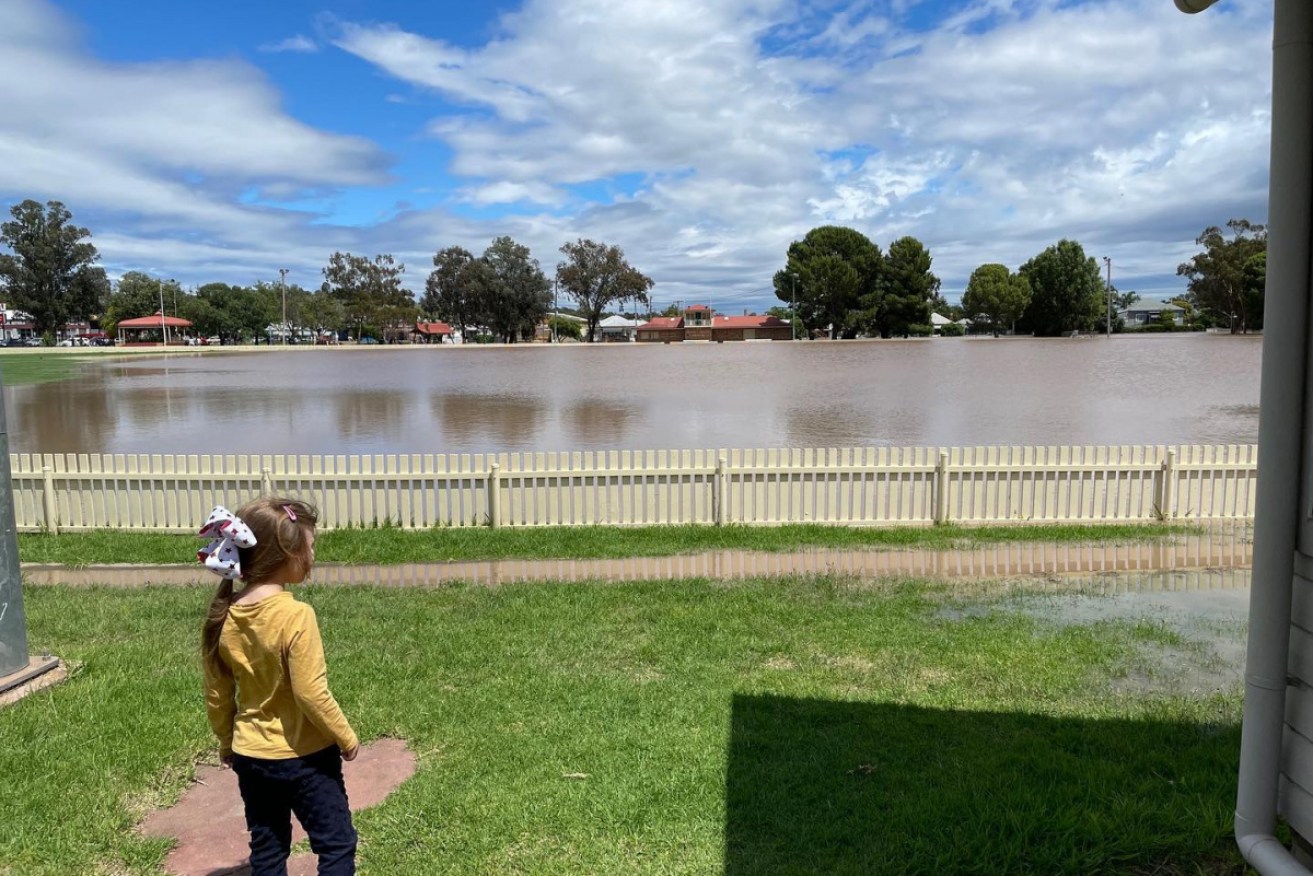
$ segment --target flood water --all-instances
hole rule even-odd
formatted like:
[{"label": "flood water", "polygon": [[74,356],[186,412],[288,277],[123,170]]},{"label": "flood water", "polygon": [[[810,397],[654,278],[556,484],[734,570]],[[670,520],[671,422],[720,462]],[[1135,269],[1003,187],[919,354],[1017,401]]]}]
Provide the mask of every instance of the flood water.
[{"label": "flood water", "polygon": [[346,348],[142,357],[93,363],[75,380],[6,389],[11,449],[17,452],[210,453],[423,453],[629,449],[1036,444],[1251,443],[1256,441],[1261,338],[1210,335],[1163,335],[1078,339],[941,339],[910,341],[563,346]]}]

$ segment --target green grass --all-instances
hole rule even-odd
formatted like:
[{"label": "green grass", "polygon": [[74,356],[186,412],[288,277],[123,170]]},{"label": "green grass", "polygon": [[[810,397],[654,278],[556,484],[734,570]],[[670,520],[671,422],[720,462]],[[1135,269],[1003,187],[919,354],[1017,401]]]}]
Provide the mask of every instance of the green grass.
[{"label": "green grass", "polygon": [[[1200,532],[1196,527],[1151,525],[1093,525],[1089,526],[1029,525],[971,528],[958,526],[869,528],[805,525],[771,527],[691,526],[506,528],[495,530],[485,527],[408,530],[392,527],[324,531],[315,543],[318,561],[369,564],[510,559],[580,559],[658,556],[728,549],[779,552],[806,547],[947,549],[1010,542],[1071,542],[1144,541]],[[188,535],[103,530],[59,535],[25,533],[19,535],[20,558],[25,562],[88,565],[108,563],[168,564],[192,561],[199,541]]]},{"label": "green grass", "polygon": [[[1197,698],[1119,691],[1117,682],[1162,644],[1155,629],[1131,623],[1058,624],[1015,612],[1001,598],[973,611],[932,584],[793,577],[735,582],[522,585],[406,590],[364,587],[307,587],[323,628],[334,690],[362,737],[403,736],[420,755],[419,772],[382,805],[358,815],[363,874],[720,874],[1158,873],[1241,873],[1229,834],[1241,713],[1237,691]],[[204,714],[194,645],[209,590],[34,587],[26,595],[31,642],[76,664],[72,679],[0,711],[0,872],[31,874],[159,874],[167,843],[143,839],[131,829],[147,807],[177,799],[196,758],[214,758]]]},{"label": "green grass", "polygon": [[26,385],[64,380],[74,377],[89,360],[85,355],[77,355],[75,348],[65,352],[53,349],[48,352],[0,353],[0,376],[5,386]]}]

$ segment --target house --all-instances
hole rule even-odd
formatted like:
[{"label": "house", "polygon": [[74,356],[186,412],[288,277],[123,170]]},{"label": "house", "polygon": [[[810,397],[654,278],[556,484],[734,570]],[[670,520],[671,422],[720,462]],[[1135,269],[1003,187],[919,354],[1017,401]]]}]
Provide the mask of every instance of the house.
[{"label": "house", "polygon": [[944,327],[950,325],[961,325],[965,329],[969,324],[968,320],[955,321],[936,312],[932,312],[930,321],[934,331],[934,334],[939,335]]},{"label": "house", "polygon": [[601,320],[598,324],[600,336],[599,340],[606,342],[627,342],[635,340],[641,321],[635,318],[630,318],[619,315],[612,315]]},{"label": "house", "polygon": [[683,317],[656,317],[637,328],[637,340],[642,342],[711,341],[717,342],[755,340],[793,340],[792,324],[773,316],[746,315],[740,316],[716,316],[707,305],[695,304],[685,308]]},{"label": "house", "polygon": [[453,334],[453,329],[449,324],[440,321],[428,322],[417,321],[414,328],[410,333],[412,343],[422,343],[427,344],[449,342]]},{"label": "house", "polygon": [[1145,299],[1134,302],[1129,308],[1117,311],[1127,328],[1131,328],[1160,323],[1163,313],[1169,313],[1175,324],[1180,325],[1184,323],[1185,309],[1168,301]]},{"label": "house", "polygon": [[549,312],[535,325],[534,342],[553,342],[553,333],[551,329],[551,320],[556,319],[571,322],[580,326],[581,334],[587,330],[587,320],[581,317],[567,313]]}]

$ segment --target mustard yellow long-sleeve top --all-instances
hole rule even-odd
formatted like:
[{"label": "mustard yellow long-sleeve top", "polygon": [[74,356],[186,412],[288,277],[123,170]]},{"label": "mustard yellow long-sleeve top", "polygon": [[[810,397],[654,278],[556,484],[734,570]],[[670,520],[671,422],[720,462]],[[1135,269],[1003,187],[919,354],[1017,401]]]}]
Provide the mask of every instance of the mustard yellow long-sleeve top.
[{"label": "mustard yellow long-sleeve top", "polygon": [[313,608],[284,591],[250,604],[231,604],[221,632],[217,655],[229,672],[218,671],[205,660],[205,688],[208,719],[220,743],[221,755],[236,753],[255,758],[278,760],[309,755],[336,743],[344,753],[357,745],[357,738],[328,687],[322,642]]}]

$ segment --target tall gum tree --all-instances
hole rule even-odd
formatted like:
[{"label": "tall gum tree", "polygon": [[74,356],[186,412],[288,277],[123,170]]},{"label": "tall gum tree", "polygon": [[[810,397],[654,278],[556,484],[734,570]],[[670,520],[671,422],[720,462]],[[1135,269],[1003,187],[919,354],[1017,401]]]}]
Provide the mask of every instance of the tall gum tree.
[{"label": "tall gum tree", "polygon": [[1188,279],[1188,293],[1193,304],[1210,317],[1213,323],[1230,327],[1232,333],[1242,333],[1262,327],[1263,299],[1266,270],[1267,232],[1265,225],[1254,224],[1245,219],[1232,219],[1227,224],[1230,237],[1219,227],[1210,226],[1195,240],[1205,250],[1178,267],[1177,274]]},{"label": "tall gum tree", "polygon": [[576,302],[582,315],[587,321],[586,341],[593,341],[603,313],[611,304],[627,301],[647,304],[654,282],[628,263],[620,247],[586,239],[579,239],[573,243],[566,243],[559,250],[567,257],[557,265],[556,276],[560,289]]},{"label": "tall gum tree", "polygon": [[0,225],[0,243],[9,249],[9,253],[0,253],[0,291],[8,305],[32,315],[35,332],[40,335],[61,331],[70,319],[86,319],[100,314],[110,289],[104,270],[94,265],[100,255],[90,242],[88,229],[72,224],[72,213],[60,201],[50,201],[43,205],[29,198],[10,208],[11,220]]}]

